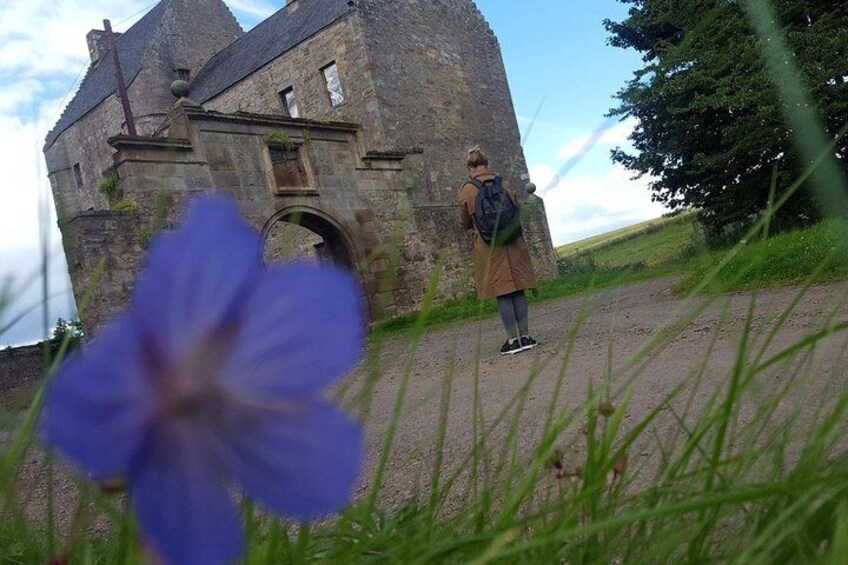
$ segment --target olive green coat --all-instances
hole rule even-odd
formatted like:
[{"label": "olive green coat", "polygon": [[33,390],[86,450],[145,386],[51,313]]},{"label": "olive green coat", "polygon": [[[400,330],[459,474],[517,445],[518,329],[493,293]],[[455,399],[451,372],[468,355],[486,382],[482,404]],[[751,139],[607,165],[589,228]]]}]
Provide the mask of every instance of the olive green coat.
[{"label": "olive green coat", "polygon": [[[479,299],[493,298],[521,290],[534,289],[537,284],[526,241],[522,236],[510,244],[500,247],[492,247],[482,239],[473,220],[478,190],[474,184],[466,182],[459,191],[460,210],[461,222],[464,228],[472,232],[473,255],[475,270],[475,285]],[[474,177],[483,182],[493,180],[495,175],[490,172]],[[518,206],[518,201],[513,193],[510,194]]]}]

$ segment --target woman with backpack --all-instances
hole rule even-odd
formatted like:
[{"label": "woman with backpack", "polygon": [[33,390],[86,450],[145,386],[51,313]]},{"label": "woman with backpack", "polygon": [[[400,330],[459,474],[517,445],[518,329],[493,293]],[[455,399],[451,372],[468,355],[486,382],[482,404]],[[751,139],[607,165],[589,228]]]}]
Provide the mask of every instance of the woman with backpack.
[{"label": "woman with backpack", "polygon": [[462,225],[466,229],[472,230],[475,285],[479,299],[496,298],[501,316],[507,335],[507,340],[501,348],[501,355],[509,355],[533,348],[538,344],[528,333],[528,307],[525,291],[530,288],[535,294],[536,281],[527,245],[522,234],[516,196],[503,186],[503,178],[489,171],[487,157],[478,146],[468,151],[467,165],[470,178],[464,183],[459,192]]}]

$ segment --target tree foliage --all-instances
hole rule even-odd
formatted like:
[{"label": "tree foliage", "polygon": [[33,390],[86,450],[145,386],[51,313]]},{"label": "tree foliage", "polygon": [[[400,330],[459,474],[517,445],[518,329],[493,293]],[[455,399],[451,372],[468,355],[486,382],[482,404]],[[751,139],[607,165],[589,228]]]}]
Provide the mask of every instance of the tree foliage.
[{"label": "tree foliage", "polygon": [[58,350],[67,338],[68,342],[67,350],[70,351],[78,347],[84,334],[82,327],[81,322],[77,320],[65,320],[60,317],[57,322],[53,330],[50,342],[52,348]]},{"label": "tree foliage", "polygon": [[[653,198],[673,208],[699,207],[708,234],[715,238],[756,218],[766,208],[774,174],[778,198],[809,165],[794,148],[793,133],[785,117],[792,109],[784,105],[763,60],[761,39],[754,32],[739,0],[618,0],[631,6],[627,18],[621,22],[605,21],[611,45],[641,52],[645,64],[618,95],[621,104],[610,114],[638,118],[638,125],[631,138],[635,151],[614,150],[613,159],[639,175],[651,175]],[[774,8],[813,104],[817,107],[828,135],[835,134],[848,120],[848,3],[833,1],[772,0]],[[789,225],[815,220],[823,214],[806,186],[781,209],[778,219]],[[837,156],[844,164],[848,145],[843,138],[837,145]]]}]

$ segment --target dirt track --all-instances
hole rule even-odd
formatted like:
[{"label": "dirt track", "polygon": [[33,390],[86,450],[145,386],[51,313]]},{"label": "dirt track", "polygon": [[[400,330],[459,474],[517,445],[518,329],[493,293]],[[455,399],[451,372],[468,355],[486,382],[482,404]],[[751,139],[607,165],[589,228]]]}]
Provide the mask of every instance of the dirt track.
[{"label": "dirt track", "polygon": [[[691,385],[674,405],[681,413],[690,398],[695,415],[733,369],[752,294],[742,293],[686,302],[670,294],[673,281],[658,280],[579,298],[565,299],[538,304],[531,309],[531,333],[541,344],[537,349],[502,358],[497,351],[505,336],[496,316],[481,323],[465,323],[425,334],[412,365],[403,416],[397,431],[383,495],[388,503],[396,504],[410,498],[430,480],[443,379],[452,367],[453,377],[445,452],[446,467],[452,467],[471,450],[473,397],[478,341],[482,347],[479,356],[479,391],[484,421],[490,424],[505,405],[517,394],[535,369],[540,373],[530,389],[520,425],[520,450],[527,453],[537,445],[564,357],[565,345],[584,304],[585,317],[579,326],[557,407],[566,411],[580,407],[587,397],[591,382],[597,389],[608,370],[618,384],[635,373],[621,370],[623,365],[652,339],[661,344],[645,357],[649,364],[633,381],[633,393],[625,424],[637,421],[657,407],[679,382],[701,367],[705,368],[697,390]],[[827,385],[843,390],[848,376],[844,371],[845,333],[822,341],[804,366],[794,360],[759,375],[754,392],[746,398],[742,419],[751,418],[758,404],[786,381],[787,369],[808,371],[801,380],[802,390],[795,390],[777,410],[789,411],[796,401],[809,402],[809,421]],[[368,462],[359,495],[365,494],[380,455],[385,428],[389,422],[410,351],[409,339],[397,338],[386,343],[380,355],[383,376],[376,385],[369,421]],[[812,288],[797,305],[767,351],[774,354],[825,326],[848,320],[848,285],[839,284]],[[755,351],[799,290],[791,288],[759,293],[751,327]],[[679,427],[669,418],[659,420],[660,433],[672,440]],[[682,321],[680,326],[658,336],[661,327],[674,320]],[[689,322],[686,317],[708,301],[712,302]]]},{"label": "dirt track", "polygon": [[[487,427],[525,384],[531,372],[539,374],[528,393],[519,431],[519,451],[529,453],[538,443],[563,360],[568,334],[576,327],[576,338],[556,408],[571,412],[586,401],[590,384],[600,386],[606,373],[613,375],[613,390],[635,373],[620,368],[652,339],[660,344],[645,357],[650,363],[633,379],[633,393],[624,426],[631,425],[657,407],[674,387],[703,365],[703,376],[697,389],[690,385],[674,404],[679,413],[688,399],[695,414],[728,375],[734,363],[752,295],[744,293],[718,297],[691,321],[684,318],[708,298],[686,303],[670,294],[672,281],[658,280],[583,297],[544,302],[531,308],[531,333],[542,344],[535,349],[505,358],[497,353],[504,337],[499,319],[461,323],[425,334],[409,371],[409,383],[381,495],[384,505],[396,506],[425,490],[431,474],[443,379],[453,369],[443,469],[454,469],[471,451],[475,373],[478,369],[480,406]],[[368,450],[357,496],[367,496],[412,346],[408,336],[389,339],[375,355],[380,370],[367,419]],[[824,326],[848,320],[848,284],[812,288],[798,304],[768,350],[778,352]],[[821,405],[826,385],[845,389],[844,355],[848,343],[844,332],[821,342],[802,370],[804,389],[795,391],[778,410],[789,411],[798,399],[813,408]],[[796,295],[797,288],[760,293],[751,328],[756,346]],[[32,453],[23,468],[21,492],[31,495],[29,512],[36,520],[45,507],[44,474],[41,454]],[[759,402],[786,381],[787,367],[797,374],[799,365],[778,365],[758,378],[757,393],[746,400],[745,418],[751,416]],[[76,490],[66,477],[56,476],[56,505],[59,523],[66,522],[75,505]],[[366,364],[351,381],[343,403],[356,414],[362,406],[354,400],[369,372]],[[669,417],[657,421],[658,435],[673,440],[680,427]],[[464,488],[461,484],[449,501],[449,507],[461,504]],[[640,449],[630,466],[638,468],[650,454]],[[683,320],[680,326],[660,335],[661,327],[676,320]],[[506,433],[503,425],[493,435],[494,445]],[[568,453],[572,463],[579,463],[579,448]],[[585,312],[581,323],[575,327],[582,306]]]}]

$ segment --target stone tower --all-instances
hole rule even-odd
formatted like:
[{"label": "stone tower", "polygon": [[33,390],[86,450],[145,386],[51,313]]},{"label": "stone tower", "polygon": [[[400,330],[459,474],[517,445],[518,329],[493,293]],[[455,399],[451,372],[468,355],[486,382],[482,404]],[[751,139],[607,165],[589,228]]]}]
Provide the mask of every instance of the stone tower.
[{"label": "stone tower", "polygon": [[[405,314],[418,307],[438,260],[445,262],[445,272],[439,287],[439,298],[465,296],[471,289],[470,241],[458,223],[457,191],[465,173],[466,148],[479,143],[522,200],[525,232],[540,276],[554,276],[555,259],[542,201],[524,190],[528,175],[498,41],[472,0],[294,0],[244,35],[221,0],[163,0],[117,41],[140,136],[126,137],[112,73],[102,52],[89,71],[77,95],[47,140],[45,151],[75,292],[82,296],[101,257],[106,266],[87,319],[95,326],[122,308],[150,235],[174,222],[184,200],[205,193],[224,193],[237,200],[244,216],[262,231],[270,247],[278,239],[280,223],[299,225],[314,233],[297,244],[357,271],[373,317]],[[189,80],[188,97],[177,100],[169,90],[175,77]]]}]

